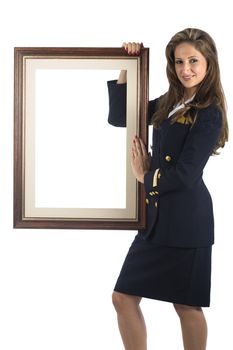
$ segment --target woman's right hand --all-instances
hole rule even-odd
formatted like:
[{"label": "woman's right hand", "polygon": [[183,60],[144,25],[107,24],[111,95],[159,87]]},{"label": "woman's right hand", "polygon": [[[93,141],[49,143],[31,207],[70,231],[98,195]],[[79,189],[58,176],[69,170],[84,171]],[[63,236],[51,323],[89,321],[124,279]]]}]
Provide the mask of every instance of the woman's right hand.
[{"label": "woman's right hand", "polygon": [[139,55],[141,50],[143,47],[143,43],[139,43],[131,42],[125,43],[125,41],[122,45],[122,46],[129,55]]},{"label": "woman's right hand", "polygon": [[[122,46],[128,54],[129,55],[139,55],[141,50],[143,47],[143,43],[137,43],[133,42],[125,43],[125,41],[122,45]],[[123,84],[127,82],[127,71],[125,70],[121,70],[120,74],[117,81],[117,84]]]}]

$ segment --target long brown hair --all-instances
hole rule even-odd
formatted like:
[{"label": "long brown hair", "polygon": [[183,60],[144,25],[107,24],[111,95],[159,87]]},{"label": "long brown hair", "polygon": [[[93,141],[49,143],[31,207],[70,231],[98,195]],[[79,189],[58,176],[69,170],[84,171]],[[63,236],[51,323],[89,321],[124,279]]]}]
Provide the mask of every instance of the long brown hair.
[{"label": "long brown hair", "polygon": [[205,77],[199,85],[193,100],[177,112],[171,117],[171,122],[173,123],[182,115],[190,116],[194,123],[198,110],[215,104],[220,110],[222,114],[222,129],[218,140],[213,150],[213,154],[217,154],[216,150],[220,147],[224,147],[225,143],[228,139],[228,126],[226,112],[226,103],[220,77],[220,72],[217,51],[214,41],[209,34],[199,29],[193,28],[188,28],[179,32],[172,37],[167,46],[165,51],[167,60],[167,66],[166,70],[169,83],[169,88],[167,92],[159,98],[158,110],[153,114],[153,126],[159,128],[163,120],[167,118],[168,114],[173,108],[176,105],[181,102],[184,96],[184,88],[177,76],[175,69],[175,61],[174,52],[177,45],[186,42],[194,46],[207,60],[207,71]]}]

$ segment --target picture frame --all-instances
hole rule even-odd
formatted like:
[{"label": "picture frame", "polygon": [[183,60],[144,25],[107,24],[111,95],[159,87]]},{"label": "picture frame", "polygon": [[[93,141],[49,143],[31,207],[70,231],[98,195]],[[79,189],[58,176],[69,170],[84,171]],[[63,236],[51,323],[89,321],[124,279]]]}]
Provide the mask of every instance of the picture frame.
[{"label": "picture frame", "polygon": [[[149,49],[144,47],[138,56],[128,55],[123,48],[57,48],[15,47],[14,52],[14,228],[100,229],[140,229],[146,226],[146,212],[145,195],[143,185],[138,183],[133,175],[130,163],[132,139],[135,134],[139,135],[147,146],[148,134],[147,128]],[[117,128],[108,123],[108,105],[107,82],[111,77],[116,80],[121,70],[127,70],[127,103],[126,110],[127,126]]]}]

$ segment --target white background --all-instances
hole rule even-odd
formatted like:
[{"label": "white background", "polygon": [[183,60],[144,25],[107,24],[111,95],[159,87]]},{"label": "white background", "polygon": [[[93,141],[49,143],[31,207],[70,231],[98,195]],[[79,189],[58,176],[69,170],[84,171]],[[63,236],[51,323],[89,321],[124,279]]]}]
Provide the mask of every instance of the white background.
[{"label": "white background", "polygon": [[[88,69],[58,69],[54,70],[42,69],[37,69],[35,83],[36,96],[35,131],[36,136],[35,149],[36,154],[35,169],[35,207],[88,208],[126,208],[126,155],[127,145],[126,128],[115,128],[107,122],[108,116],[108,96],[107,81],[113,79],[119,75],[119,70]],[[67,92],[67,85],[72,92]],[[93,168],[100,169],[93,173]],[[53,141],[51,145],[51,134]],[[102,159],[101,154],[105,154]],[[108,147],[111,143],[112,147]]]},{"label": "white background", "polygon": [[[230,2],[225,0],[216,3],[211,0],[190,2],[186,1],[128,1],[122,0],[80,1],[22,0],[17,2],[9,1],[1,2],[0,11],[0,170],[0,350],[7,350],[89,350],[93,349],[110,350],[123,350],[119,335],[114,311],[111,304],[111,293],[124,257],[136,232],[121,231],[36,230],[12,229],[13,205],[13,46],[120,46],[123,41],[141,41],[150,49],[150,98],[155,97],[165,92],[167,85],[165,74],[165,64],[164,49],[173,34],[187,27],[199,27],[209,32],[215,40],[218,48],[223,83],[228,103],[230,126],[233,107],[232,102],[232,12],[229,7]],[[233,231],[231,216],[232,212],[232,143],[229,142],[220,156],[212,157],[205,172],[205,179],[213,196],[216,221],[216,241],[213,258],[212,303],[210,309],[206,309],[209,331],[208,349],[233,349],[231,318],[233,304],[232,269],[233,259],[232,255]],[[149,300],[144,300],[142,304],[148,328],[148,349],[181,350],[182,346],[179,322],[171,304]]]}]

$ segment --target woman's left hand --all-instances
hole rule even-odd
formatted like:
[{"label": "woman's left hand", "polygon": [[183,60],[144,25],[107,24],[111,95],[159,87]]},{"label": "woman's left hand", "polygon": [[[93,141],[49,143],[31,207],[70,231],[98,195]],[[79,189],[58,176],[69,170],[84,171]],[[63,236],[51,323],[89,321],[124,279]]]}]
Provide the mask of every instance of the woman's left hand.
[{"label": "woman's left hand", "polygon": [[132,151],[131,162],[132,169],[135,176],[139,182],[144,183],[144,176],[149,170],[150,166],[151,156],[147,151],[145,145],[142,140],[137,136],[136,135],[133,139]]}]

